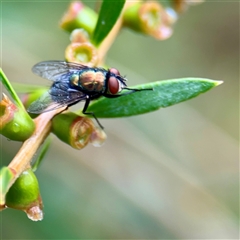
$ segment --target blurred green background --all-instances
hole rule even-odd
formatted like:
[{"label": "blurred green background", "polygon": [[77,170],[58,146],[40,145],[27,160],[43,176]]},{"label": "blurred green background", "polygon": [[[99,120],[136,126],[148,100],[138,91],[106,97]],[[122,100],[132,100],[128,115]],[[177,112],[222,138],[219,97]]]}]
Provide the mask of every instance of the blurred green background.
[{"label": "blurred green background", "polygon": [[[90,145],[80,151],[75,150],[55,138],[45,159],[37,172],[44,204],[44,220],[40,222],[31,222],[23,212],[10,209],[1,212],[0,236],[4,239],[81,239],[85,238],[130,239],[150,238],[165,239],[239,239],[239,209],[239,75],[239,2],[208,2],[192,7],[180,17],[174,28],[174,34],[170,39],[160,42],[148,37],[123,29],[110,50],[106,60],[109,65],[118,68],[123,75],[127,75],[129,86],[146,82],[184,77],[203,77],[219,80],[224,80],[224,84],[190,101],[148,114],[128,118],[100,120],[105,127],[108,138],[104,146],[97,148]],[[36,63],[43,60],[64,59],[64,51],[69,42],[69,35],[60,29],[58,23],[70,2],[61,2],[31,1],[25,2],[2,2],[1,66],[10,81],[39,84],[46,86],[49,82],[34,75],[30,68]],[[7,165],[17,152],[21,144],[7,139],[1,136],[1,165]]]}]

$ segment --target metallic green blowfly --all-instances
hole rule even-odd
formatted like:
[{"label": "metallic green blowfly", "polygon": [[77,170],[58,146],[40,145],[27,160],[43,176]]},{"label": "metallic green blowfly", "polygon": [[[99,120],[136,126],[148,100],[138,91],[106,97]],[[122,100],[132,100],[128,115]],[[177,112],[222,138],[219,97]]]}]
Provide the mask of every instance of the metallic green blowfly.
[{"label": "metallic green blowfly", "polygon": [[[61,61],[44,61],[33,66],[32,71],[41,77],[53,81],[53,83],[48,92],[32,103],[28,108],[28,112],[38,114],[65,106],[71,106],[81,101],[86,100],[82,112],[87,115],[92,115],[95,119],[100,127],[103,128],[102,126],[93,112],[87,112],[87,109],[91,100],[97,99],[102,96],[109,98],[114,98],[133,93],[137,91],[143,91],[141,90],[127,88],[126,78],[120,75],[119,71],[115,68],[111,68],[107,70],[103,68],[93,67],[88,67],[80,64]],[[124,89],[130,90],[119,95],[119,93]],[[143,89],[146,90],[153,90],[151,89]]]}]

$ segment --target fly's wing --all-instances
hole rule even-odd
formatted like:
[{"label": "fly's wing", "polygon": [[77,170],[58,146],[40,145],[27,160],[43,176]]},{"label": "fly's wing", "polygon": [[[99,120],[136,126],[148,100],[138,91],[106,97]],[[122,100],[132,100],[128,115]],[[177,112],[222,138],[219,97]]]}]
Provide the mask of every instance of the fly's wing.
[{"label": "fly's wing", "polygon": [[58,103],[58,107],[57,107],[57,103],[53,101],[51,96],[49,92],[47,92],[44,94],[39,98],[35,101],[31,103],[27,110],[30,113],[39,114],[46,111],[48,107],[49,111],[55,109],[53,108],[57,108],[61,106]]},{"label": "fly's wing", "polygon": [[41,77],[49,80],[56,81],[63,75],[67,75],[69,73],[73,73],[83,69],[89,68],[89,67],[79,64],[75,63],[71,63],[62,61],[45,61],[43,62],[37,63],[37,64],[33,66],[32,70],[35,74],[40,76]]},{"label": "fly's wing", "polygon": [[87,98],[86,94],[82,92],[69,87],[69,77],[75,72],[88,67],[79,64],[63,62],[64,61],[49,61],[45,62],[41,62],[35,65],[32,70],[36,74],[44,78],[54,81],[54,82],[50,90],[43,95],[29,106],[28,112],[38,114],[58,108],[65,106],[69,106]]},{"label": "fly's wing", "polygon": [[56,109],[65,106],[70,106],[75,104],[87,98],[86,94],[83,93],[78,91],[67,91],[65,95],[63,94],[59,95],[53,94],[55,93],[50,90],[44,94],[38,99],[31,104],[27,110],[30,113],[38,114]]}]

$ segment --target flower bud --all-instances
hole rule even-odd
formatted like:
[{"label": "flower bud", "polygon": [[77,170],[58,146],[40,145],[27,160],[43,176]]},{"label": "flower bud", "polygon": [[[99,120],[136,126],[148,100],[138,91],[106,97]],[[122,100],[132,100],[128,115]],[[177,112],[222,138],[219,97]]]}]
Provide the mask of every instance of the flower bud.
[{"label": "flower bud", "polygon": [[73,42],[75,43],[71,43],[66,49],[65,54],[66,61],[71,62],[73,62],[83,64],[90,67],[96,66],[98,62],[98,56],[96,48],[90,43],[89,42],[79,43]]},{"label": "flower bud", "polygon": [[30,219],[34,221],[42,220],[43,218],[43,213],[42,211],[43,207],[42,200],[40,195],[38,181],[31,169],[26,169],[14,183],[9,190],[6,196],[6,206],[12,208],[25,211]]},{"label": "flower bud", "polygon": [[0,133],[6,137],[11,140],[22,141],[24,141],[30,137],[34,131],[35,127],[34,121],[32,119],[24,109],[13,104],[5,94],[3,94],[3,98],[1,102],[0,103],[0,123],[1,121],[0,129]]},{"label": "flower bud", "polygon": [[92,120],[86,117],[80,116],[72,112],[66,112],[68,113],[63,113],[58,115],[53,118],[52,123],[52,132],[60,139],[71,146],[76,149],[81,149],[85,147],[89,142],[92,142],[94,146],[99,146],[105,139],[105,133],[103,133],[95,127]]},{"label": "flower bud", "polygon": [[172,16],[169,16],[168,12],[164,9],[160,3],[154,1],[144,2],[138,1],[129,6],[124,12],[123,17],[123,24],[128,27],[136,31],[144,33],[153,37],[159,40],[163,40],[169,38],[172,34],[171,23],[172,25]]},{"label": "flower bud", "polygon": [[81,28],[85,29],[90,35],[93,33],[97,21],[98,15],[92,9],[86,6],[82,3],[77,1],[71,3],[68,10],[63,17],[60,23],[61,28],[71,33],[74,29]]}]

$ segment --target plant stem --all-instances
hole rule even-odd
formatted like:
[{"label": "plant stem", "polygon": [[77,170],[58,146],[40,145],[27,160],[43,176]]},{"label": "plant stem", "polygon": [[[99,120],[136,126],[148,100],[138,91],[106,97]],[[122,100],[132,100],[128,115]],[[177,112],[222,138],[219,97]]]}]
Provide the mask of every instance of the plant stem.
[{"label": "plant stem", "polygon": [[34,132],[30,138],[25,141],[20,149],[8,166],[12,171],[14,173],[14,177],[10,183],[8,187],[8,189],[10,188],[15,181],[28,166],[30,165],[32,158],[42,143],[50,133],[52,122],[51,124],[51,119],[57,114],[65,110],[67,108],[65,107],[57,109],[56,110],[47,112],[38,116],[34,121],[36,125],[36,128]]}]

